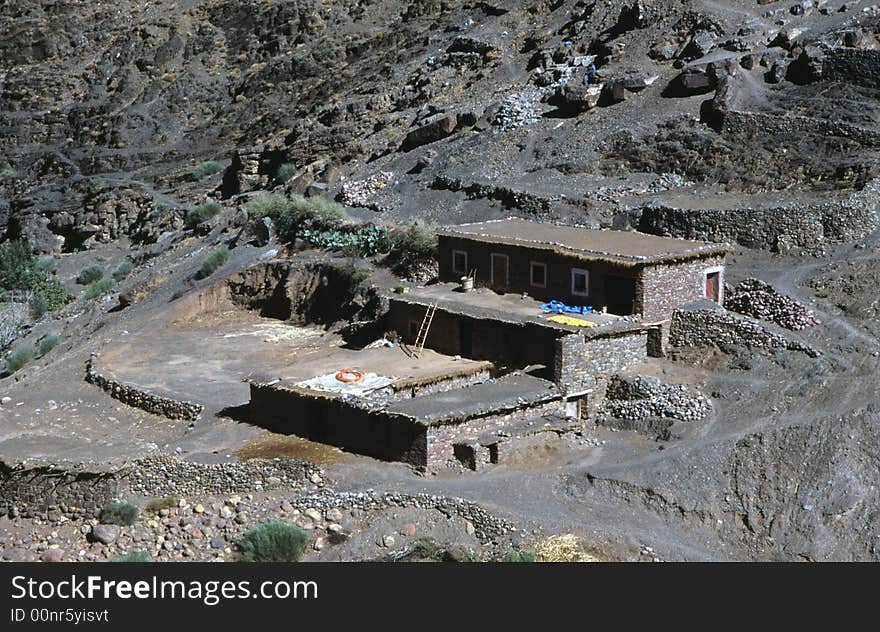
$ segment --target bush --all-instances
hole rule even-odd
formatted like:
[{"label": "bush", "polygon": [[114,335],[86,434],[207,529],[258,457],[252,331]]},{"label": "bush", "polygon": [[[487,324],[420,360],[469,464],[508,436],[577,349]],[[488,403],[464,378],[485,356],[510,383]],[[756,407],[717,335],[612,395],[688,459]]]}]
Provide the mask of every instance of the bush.
[{"label": "bush", "polygon": [[211,275],[228,261],[230,254],[229,248],[221,247],[216,249],[207,255],[202,264],[199,274],[200,278],[205,278]]},{"label": "bush", "polygon": [[0,177],[7,178],[12,178],[16,176],[16,172],[14,168],[10,167],[4,167],[0,172]]},{"label": "bush", "polygon": [[283,183],[287,182],[290,178],[294,176],[297,170],[296,165],[292,163],[282,163],[279,167],[276,173],[276,179],[279,183]]},{"label": "bush", "polygon": [[241,552],[240,559],[245,562],[296,562],[300,560],[304,552],[309,539],[308,533],[298,526],[280,521],[271,521],[254,527],[247,531],[238,543]]},{"label": "bush", "polygon": [[111,562],[132,563],[145,563],[153,561],[149,551],[138,549],[137,550],[133,550],[125,554],[119,555],[113,558]]},{"label": "bush", "polygon": [[134,267],[132,263],[128,261],[124,261],[117,266],[112,273],[112,277],[116,282],[120,282],[124,279],[130,274]]},{"label": "bush", "polygon": [[189,228],[193,228],[202,222],[207,220],[219,214],[222,210],[221,204],[215,202],[206,202],[196,207],[189,209],[186,214],[185,224]]},{"label": "bush", "polygon": [[217,161],[204,161],[191,172],[192,177],[197,180],[199,180],[222,171],[224,169],[223,164]]},{"label": "bush", "polygon": [[30,289],[32,278],[32,272],[34,268],[30,245],[25,241],[17,240],[0,244],[0,287],[4,290],[25,290]]},{"label": "bush", "polygon": [[43,338],[40,342],[39,347],[40,354],[44,355],[56,347],[62,340],[61,336],[54,334],[49,334]]},{"label": "bush", "polygon": [[89,285],[104,278],[105,272],[104,268],[99,265],[90,265],[81,270],[76,279],[76,283],[83,285]]},{"label": "bush", "polygon": [[247,211],[256,218],[270,217],[275,225],[279,236],[283,241],[291,242],[298,237],[303,230],[310,230],[317,232],[328,231],[347,217],[344,207],[335,202],[320,197],[306,198],[298,195],[289,197],[275,194],[258,196],[247,204]]},{"label": "bush", "polygon": [[438,240],[435,228],[421,221],[415,221],[406,228],[394,230],[391,235],[391,243],[392,251],[398,253],[398,256],[425,259],[435,257],[438,245]]},{"label": "bush", "polygon": [[102,524],[108,524],[124,526],[131,526],[136,522],[138,515],[138,508],[129,502],[119,501],[117,502],[111,502],[102,509],[99,519]]},{"label": "bush", "polygon": [[104,278],[90,284],[83,293],[84,298],[88,300],[95,299],[110,292],[113,288],[115,284],[112,278]]},{"label": "bush", "polygon": [[34,266],[37,271],[47,274],[49,274],[55,271],[57,264],[56,259],[50,255],[44,255],[37,257],[34,261]]},{"label": "bush", "polygon": [[345,283],[349,292],[354,293],[360,285],[370,278],[372,271],[367,268],[361,268],[357,267],[352,264],[333,264],[340,277],[340,283]]},{"label": "bush", "polygon": [[148,513],[158,513],[164,509],[169,509],[177,508],[179,504],[179,499],[174,496],[167,496],[169,497],[155,498],[147,502],[143,510]]},{"label": "bush", "polygon": [[521,549],[513,549],[507,553],[502,560],[503,562],[518,563],[532,563],[537,561],[537,555],[535,552]]},{"label": "bush", "polygon": [[387,249],[388,245],[387,231],[385,227],[368,224],[348,230],[333,230],[323,231],[308,229],[302,231],[300,237],[312,244],[319,247],[342,251],[347,256],[371,256]]},{"label": "bush", "polygon": [[36,276],[31,283],[34,293],[44,298],[49,311],[55,311],[61,308],[68,300],[68,295],[66,290],[63,286],[60,281],[53,277],[44,277]]},{"label": "bush", "polygon": [[41,293],[35,293],[32,297],[29,304],[29,314],[32,321],[36,322],[42,319],[48,311],[48,302],[45,296]]},{"label": "bush", "polygon": [[6,360],[6,368],[8,373],[12,374],[24,367],[28,362],[32,360],[35,354],[35,350],[31,347],[27,346],[19,346],[8,353]]}]

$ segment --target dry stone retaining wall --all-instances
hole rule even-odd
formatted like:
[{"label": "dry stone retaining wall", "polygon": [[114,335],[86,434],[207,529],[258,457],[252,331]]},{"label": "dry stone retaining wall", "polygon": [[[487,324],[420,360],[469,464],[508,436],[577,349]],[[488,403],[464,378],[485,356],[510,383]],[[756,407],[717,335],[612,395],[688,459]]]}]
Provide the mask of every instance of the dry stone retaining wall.
[{"label": "dry stone retaining wall", "polygon": [[99,373],[94,368],[93,364],[94,356],[87,361],[85,381],[97,386],[119,401],[127,405],[174,420],[181,420],[192,421],[198,418],[203,410],[203,405],[191,402],[177,400],[148,393],[136,387],[110,379]]}]

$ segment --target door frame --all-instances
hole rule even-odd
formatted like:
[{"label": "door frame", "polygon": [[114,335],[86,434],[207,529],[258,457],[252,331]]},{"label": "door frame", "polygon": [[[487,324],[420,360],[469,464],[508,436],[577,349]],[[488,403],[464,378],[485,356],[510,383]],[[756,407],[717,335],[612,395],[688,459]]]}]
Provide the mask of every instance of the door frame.
[{"label": "door frame", "polygon": [[707,284],[709,276],[713,274],[718,274],[718,295],[717,304],[723,304],[724,282],[724,266],[715,266],[703,270],[702,277],[702,289],[701,293],[704,299],[715,300],[706,295]]},{"label": "door frame", "polygon": [[496,281],[495,264],[495,257],[503,257],[505,260],[505,277],[503,286],[504,290],[509,288],[510,269],[509,255],[501,253],[490,253],[490,267],[491,281],[493,288],[498,288],[500,284]]}]

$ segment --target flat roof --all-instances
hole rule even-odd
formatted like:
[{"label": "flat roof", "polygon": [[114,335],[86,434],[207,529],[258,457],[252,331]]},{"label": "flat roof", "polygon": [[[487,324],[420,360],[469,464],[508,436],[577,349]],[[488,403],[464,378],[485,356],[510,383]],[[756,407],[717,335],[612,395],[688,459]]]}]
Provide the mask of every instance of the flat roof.
[{"label": "flat roof", "polygon": [[658,236],[631,231],[608,230],[533,221],[516,218],[508,218],[446,227],[439,231],[440,236],[461,238],[488,243],[503,244],[549,250],[586,260],[601,260],[625,266],[682,261],[732,252],[731,245]]}]

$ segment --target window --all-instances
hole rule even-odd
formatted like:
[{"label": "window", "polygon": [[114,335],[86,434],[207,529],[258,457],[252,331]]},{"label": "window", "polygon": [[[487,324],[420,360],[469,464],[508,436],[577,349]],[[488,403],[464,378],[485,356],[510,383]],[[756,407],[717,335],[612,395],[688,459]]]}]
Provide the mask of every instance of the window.
[{"label": "window", "polygon": [[535,287],[546,288],[547,286],[547,266],[545,263],[535,262],[531,262],[530,267],[530,275],[531,285]]},{"label": "window", "polygon": [[722,303],[723,285],[723,267],[718,266],[704,270],[703,275],[704,297],[718,303]]},{"label": "window", "polygon": [[466,251],[453,250],[452,255],[452,272],[464,275],[468,274],[468,259]]},{"label": "window", "polygon": [[578,296],[589,296],[589,271],[582,269],[572,269],[571,278],[571,294]]}]

